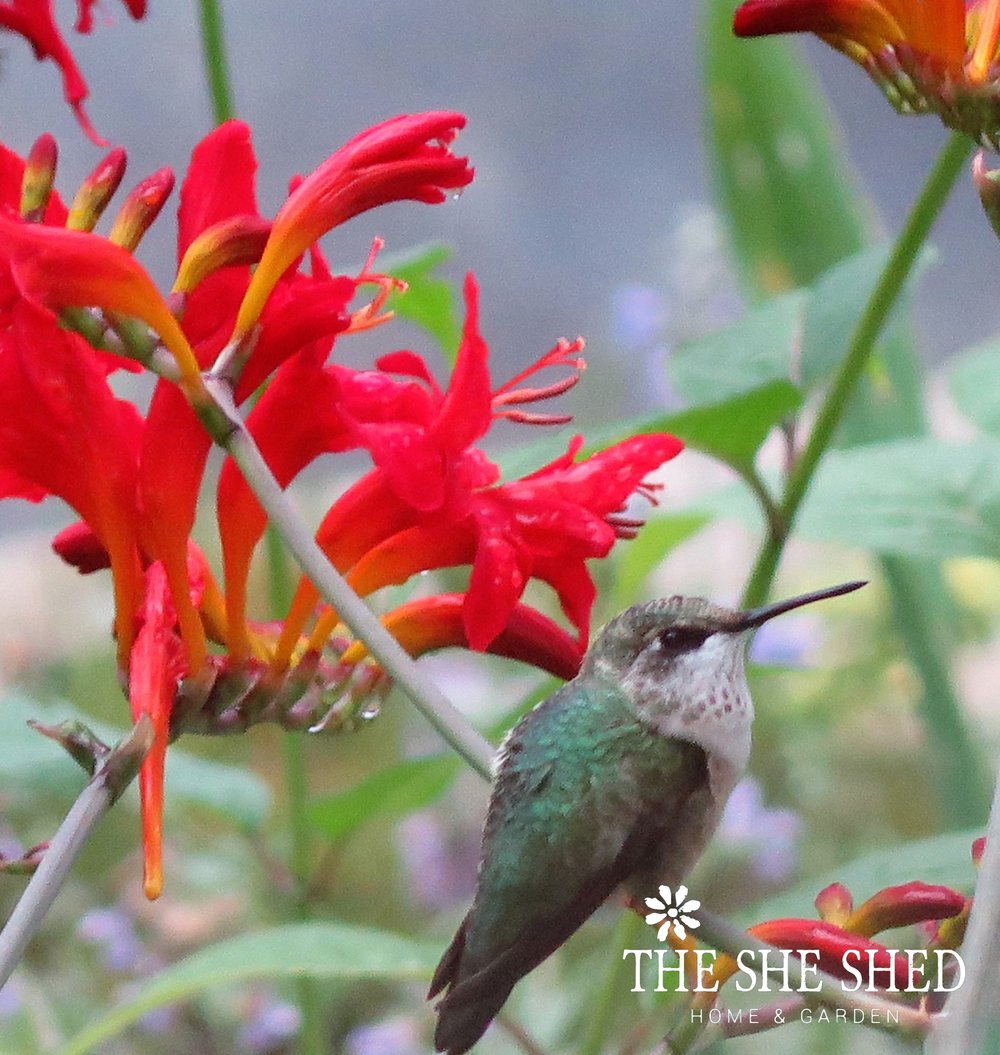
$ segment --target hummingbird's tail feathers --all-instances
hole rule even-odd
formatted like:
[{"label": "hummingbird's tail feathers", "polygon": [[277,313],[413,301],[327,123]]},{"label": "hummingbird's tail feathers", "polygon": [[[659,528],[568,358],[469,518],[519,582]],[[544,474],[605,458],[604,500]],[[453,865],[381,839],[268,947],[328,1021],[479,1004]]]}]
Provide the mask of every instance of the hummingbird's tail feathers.
[{"label": "hummingbird's tail feathers", "polygon": [[450,986],[448,992],[437,1008],[439,1017],[434,1039],[436,1051],[452,1055],[462,1055],[478,1041],[502,1006],[516,983],[553,953],[603,904],[619,885],[640,869],[649,866],[653,852],[663,838],[662,819],[656,815],[639,818],[615,858],[586,879],[570,902],[560,905],[556,911],[535,919],[512,941],[481,966],[470,957],[465,948],[467,931],[472,924],[473,909],[463,922],[439,965],[432,981],[429,998]]},{"label": "hummingbird's tail feathers", "polygon": [[457,982],[460,963],[465,949],[465,938],[471,913],[465,916],[443,956],[434,973],[427,995],[427,999],[431,1000],[446,987]]},{"label": "hummingbird's tail feathers", "polygon": [[[439,1005],[439,1017],[434,1037],[435,1050],[450,1055],[462,1055],[476,1044],[501,1009],[520,975],[501,983],[490,979],[489,985],[479,988],[474,998],[460,987],[452,990]],[[484,970],[480,975],[490,973]]]}]

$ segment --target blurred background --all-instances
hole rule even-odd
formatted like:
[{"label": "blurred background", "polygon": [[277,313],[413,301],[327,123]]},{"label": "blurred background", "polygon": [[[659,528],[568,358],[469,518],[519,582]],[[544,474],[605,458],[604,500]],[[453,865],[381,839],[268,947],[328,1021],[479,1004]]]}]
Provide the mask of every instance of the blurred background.
[{"label": "blurred background", "polygon": [[[323,243],[335,267],[355,270],[377,233],[393,253],[433,239],[451,244],[450,279],[474,269],[482,288],[482,327],[500,374],[532,361],[560,336],[586,336],[590,371],[564,403],[584,428],[671,403],[662,367],[674,344],[738,318],[742,306],[711,200],[701,136],[698,0],[473,4],[451,0],[314,4],[236,0],[224,5],[236,109],[255,131],[262,211],[275,211],[293,174],[308,171],[361,128],[398,112],[447,107],[470,117],[458,145],[476,164],[477,178],[460,198],[430,210],[402,204],[354,220]],[[929,755],[911,711],[918,688],[880,611],[884,598],[878,584],[822,613],[789,617],[760,637],[757,659],[778,671],[759,675],[755,763],[691,888],[732,912],[884,844],[937,832],[940,818],[922,805]],[[288,887],[277,731],[259,728],[235,742],[185,742],[188,770],[177,763],[168,818],[168,894],[152,908],[139,896],[136,817],[125,806],[100,829],[20,980],[0,997],[0,1051],[58,1050],[59,1036],[131,992],[163,965],[211,940],[282,918]],[[68,521],[66,509],[0,503],[0,687],[11,695],[0,725],[10,733],[0,798],[0,844],[24,847],[47,836],[72,797],[75,776],[54,747],[43,757],[25,747],[22,722],[43,704],[69,702],[92,720],[125,724],[108,635],[112,605],[107,581],[78,578],[47,551],[52,530]],[[151,0],[147,19],[133,24],[114,0],[106,0],[92,37],[70,34],[74,3],[55,4],[91,91],[87,109],[98,131],[130,154],[126,185],[166,164],[182,175],[192,147],[211,127],[194,0]],[[430,934],[442,947],[472,890],[485,787],[466,774],[433,810],[379,819],[318,848],[316,914]],[[923,279],[914,314],[923,356],[934,365],[1000,331],[1000,254],[969,180],[959,186],[932,236],[939,257]],[[897,230],[947,132],[933,118],[898,119],[875,88],[842,58],[810,40],[804,47],[831,99],[847,150],[889,233]],[[281,985],[228,990],[148,1016],[109,1052],[275,1052],[294,1051],[299,1012]],[[59,188],[68,196],[101,156],[64,106],[57,68],[35,62],[23,40],[0,36],[0,138],[23,155],[40,132],[54,132],[60,146]],[[417,987],[404,993],[373,985],[361,992],[331,989],[331,1049],[355,1055],[402,1055],[426,1051],[430,1018]],[[312,790],[329,795],[397,756],[433,750],[434,738],[396,698],[378,722],[357,737],[308,744]],[[968,560],[949,569],[966,603],[961,679],[964,698],[987,738],[998,733],[987,686],[997,675],[994,567]],[[755,536],[732,525],[714,528],[677,550],[644,587],[645,595],[682,590],[735,601],[754,551]],[[548,964],[514,1006],[551,1038],[579,1010],[572,995],[605,961],[611,911],[577,939],[568,965]],[[539,685],[533,676],[465,654],[431,660],[445,690],[478,720],[499,719]],[[877,1034],[812,1028],[733,1043],[726,1051],[853,1052],[904,1050]],[[869,560],[834,546],[793,546],[779,591],[871,573]],[[670,466],[668,502],[680,505],[728,475],[695,460]],[[168,208],[138,254],[161,284],[174,274],[173,230]],[[426,350],[425,337],[403,326],[356,345],[360,362],[405,341]],[[617,564],[603,569],[601,622],[615,607]],[[0,905],[13,900],[18,882],[4,879]],[[510,1051],[503,1036],[483,1043],[483,1051]],[[962,431],[941,403],[940,427]]]}]

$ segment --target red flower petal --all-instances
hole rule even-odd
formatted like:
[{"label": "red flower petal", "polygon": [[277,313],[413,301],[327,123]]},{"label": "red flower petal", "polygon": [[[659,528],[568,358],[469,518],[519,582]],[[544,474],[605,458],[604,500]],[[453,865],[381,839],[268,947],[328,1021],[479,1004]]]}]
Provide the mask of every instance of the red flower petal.
[{"label": "red flower petal", "polygon": [[886,977],[886,969],[893,971],[893,982],[897,989],[905,990],[911,983],[907,958],[901,954],[894,955],[882,945],[822,921],[790,918],[768,921],[749,928],[749,933],[767,943],[781,948],[797,950],[816,950],[819,954],[818,965],[821,970],[843,979],[855,979],[845,968],[844,956],[849,953],[853,954],[847,962],[856,969],[868,973],[869,955],[876,972],[873,977],[883,988],[889,988],[883,981]]},{"label": "red flower petal", "polygon": [[251,282],[237,320],[234,338],[239,340],[255,324],[274,286],[289,266],[323,234],[361,212],[391,201],[414,200],[437,204],[445,199],[447,190],[460,188],[471,181],[473,173],[466,159],[453,156],[446,146],[466,121],[462,114],[434,112],[425,114],[398,116],[364,131],[335,152],[294,190],[275,217],[271,238]]},{"label": "red flower petal", "polygon": [[[583,654],[576,642],[552,621],[529,607],[517,605],[509,616],[505,628],[490,644],[488,651],[494,654],[521,661],[564,679],[575,677]],[[461,594],[445,594],[411,601],[395,609],[382,618],[382,622],[410,655],[415,657],[447,647],[472,647],[466,636],[463,612],[466,598]],[[346,662],[357,662],[364,656],[363,645],[356,644],[343,655]]]},{"label": "red flower petal", "polygon": [[49,493],[61,497],[87,521],[109,553],[115,573],[116,625],[122,658],[127,655],[132,638],[132,618],[138,597],[140,572],[137,557],[135,489],[142,421],[132,405],[117,400],[108,387],[103,362],[83,340],[60,329],[49,314],[23,302],[14,305],[11,329],[0,332],[0,485],[22,484],[14,493],[37,500]]},{"label": "red flower petal", "polygon": [[488,349],[478,331],[478,289],[474,277],[470,274],[465,278],[464,291],[466,314],[462,338],[450,383],[437,416],[430,430],[430,437],[448,452],[458,453],[487,433],[492,420],[492,397],[488,364]]},{"label": "red flower petal", "polygon": [[220,221],[241,215],[259,217],[255,189],[256,161],[250,128],[244,122],[229,120],[213,130],[196,145],[181,189],[178,222],[177,262],[179,266],[190,244],[208,228]]},{"label": "red flower petal", "polygon": [[964,895],[950,888],[915,881],[906,884],[882,889],[854,910],[843,924],[844,929],[869,937],[884,930],[910,925],[929,920],[943,920],[959,914],[967,901]]}]

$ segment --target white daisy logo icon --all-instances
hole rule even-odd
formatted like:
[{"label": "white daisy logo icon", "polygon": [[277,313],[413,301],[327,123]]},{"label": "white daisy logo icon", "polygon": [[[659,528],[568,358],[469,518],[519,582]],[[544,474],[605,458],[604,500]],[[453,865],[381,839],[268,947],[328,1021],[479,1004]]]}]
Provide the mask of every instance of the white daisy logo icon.
[{"label": "white daisy logo icon", "polygon": [[686,928],[695,929],[700,926],[700,921],[690,915],[701,907],[701,901],[688,898],[688,887],[681,885],[673,893],[668,885],[659,886],[660,898],[648,897],[644,899],[646,906],[652,911],[645,916],[645,923],[658,927],[657,939],[664,942],[672,929],[679,939],[684,940],[688,934]]}]

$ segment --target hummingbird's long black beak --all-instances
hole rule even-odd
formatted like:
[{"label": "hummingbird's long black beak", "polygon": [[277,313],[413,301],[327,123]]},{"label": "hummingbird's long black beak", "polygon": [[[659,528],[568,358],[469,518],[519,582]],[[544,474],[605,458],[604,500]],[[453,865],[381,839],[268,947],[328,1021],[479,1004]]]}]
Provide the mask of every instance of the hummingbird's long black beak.
[{"label": "hummingbird's long black beak", "polygon": [[749,610],[743,613],[735,629],[740,630],[754,629],[776,616],[786,612],[817,601],[850,593],[866,585],[866,581],[854,581],[819,590]]}]

